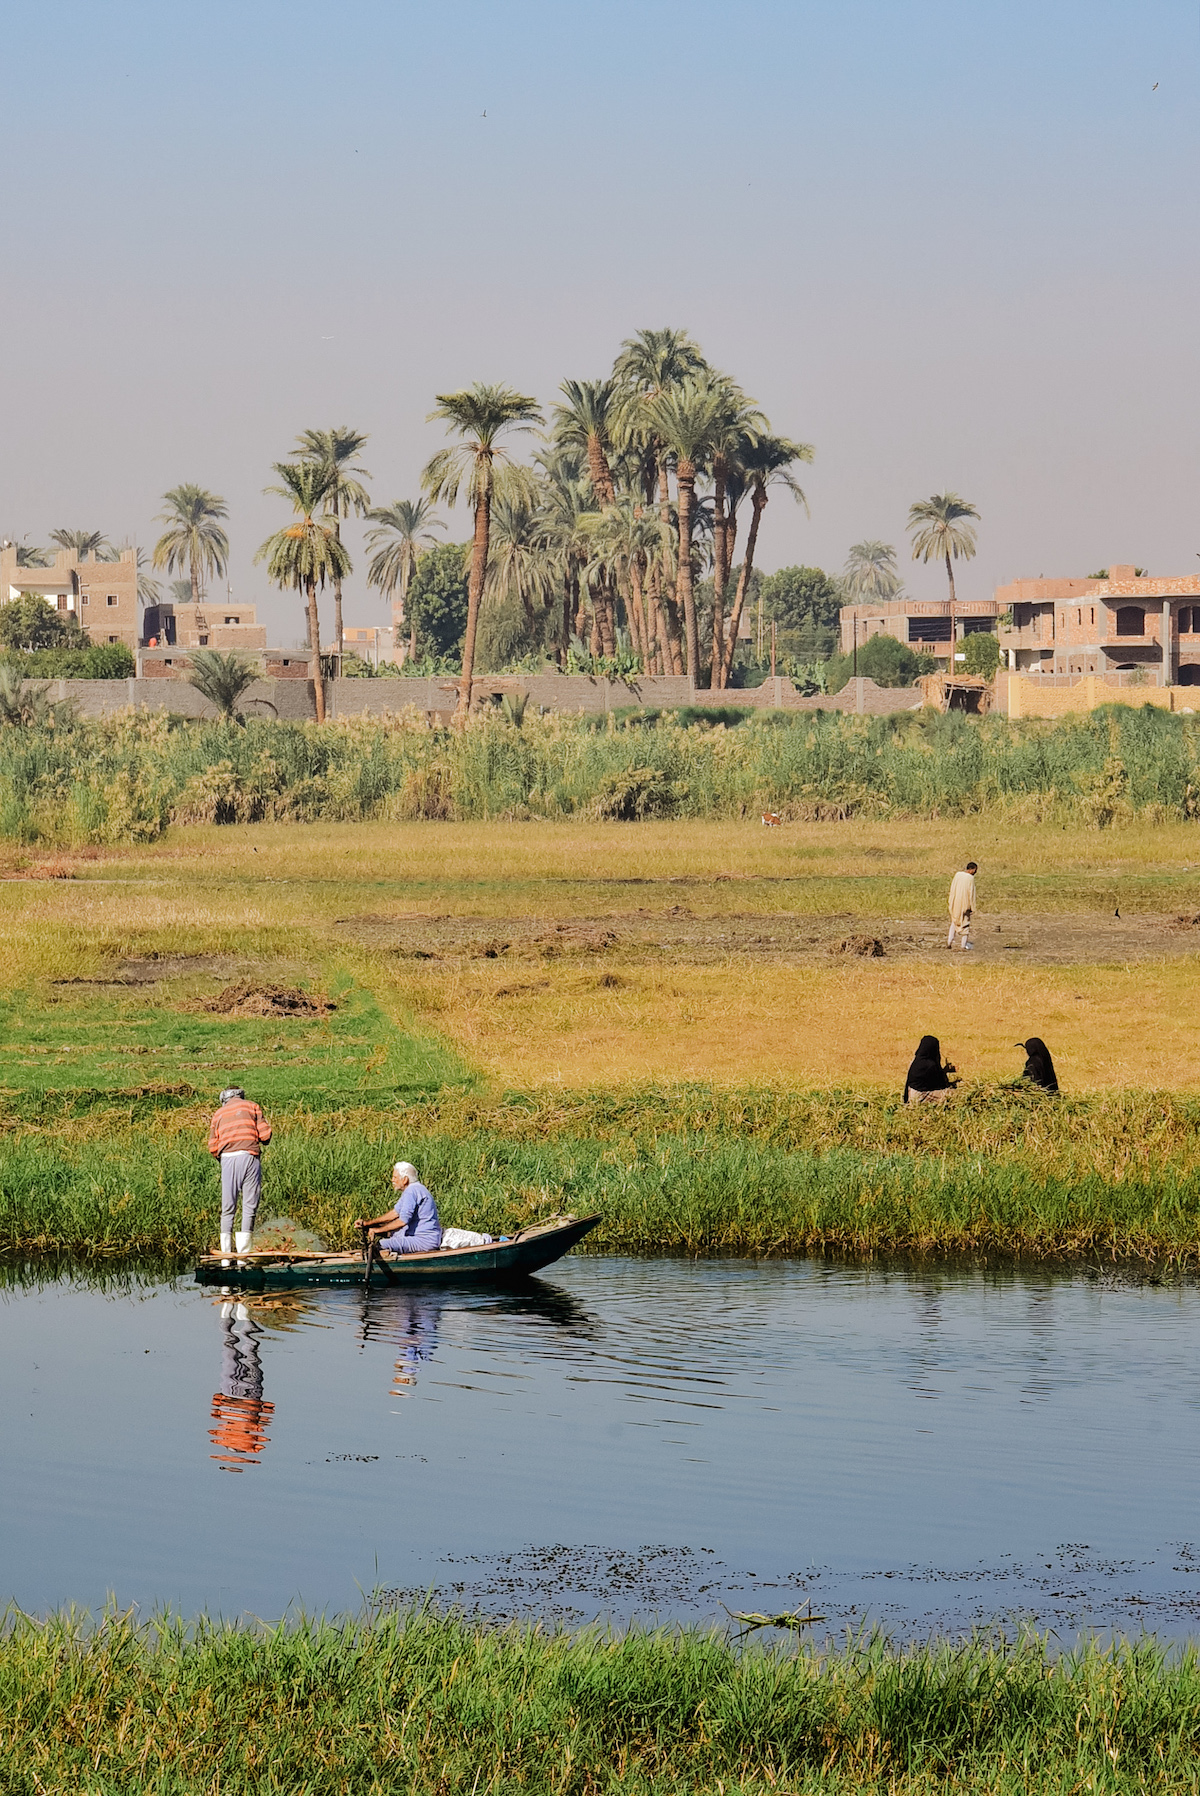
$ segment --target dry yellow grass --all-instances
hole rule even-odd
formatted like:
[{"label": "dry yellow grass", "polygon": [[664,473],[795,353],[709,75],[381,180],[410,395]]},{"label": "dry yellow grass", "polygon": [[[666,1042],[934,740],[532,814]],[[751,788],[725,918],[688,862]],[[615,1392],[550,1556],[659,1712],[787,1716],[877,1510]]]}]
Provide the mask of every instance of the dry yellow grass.
[{"label": "dry yellow grass", "polygon": [[[155,950],[299,956],[315,966],[349,960],[397,1018],[435,1028],[492,1078],[507,1085],[573,1087],[686,1080],[898,1089],[917,1036],[935,1032],[966,1077],[990,1079],[1018,1072],[1017,1039],[1035,1032],[1049,1040],[1065,1087],[1078,1091],[1141,1087],[1200,1090],[1200,1032],[1195,1029],[1198,965],[1195,957],[1126,967],[1046,967],[867,960],[796,966],[730,959],[725,965],[613,966],[623,984],[601,987],[599,965],[555,964],[526,969],[475,960],[423,966],[356,948],[336,918],[404,913],[559,919],[688,904],[704,914],[795,912],[924,917],[941,915],[948,870],[975,855],[983,907],[1072,912],[1110,915],[1112,903],[1158,913],[1200,903],[1191,855],[1200,856],[1196,826],[1069,831],[955,822],[812,824],[765,832],[758,824],[368,824],[174,830],[161,845],[77,861],[75,880],[0,881],[0,982],[10,990],[95,972],[123,954]],[[495,989],[524,982],[536,989],[497,999]]]},{"label": "dry yellow grass", "polygon": [[[981,967],[948,958],[944,967],[863,960],[808,968],[731,962],[726,966],[621,969],[619,988],[603,987],[594,971],[551,967],[532,974],[475,962],[443,974],[420,973],[403,981],[403,997],[473,1063],[507,1086],[585,1087],[691,1081],[730,1085],[798,1085],[806,1089],[846,1087],[899,1089],[919,1035],[934,1033],[966,1079],[1015,1078],[1024,1062],[1014,1043],[1036,1033],[1050,1042],[1063,1088],[1078,1091],[1142,1088],[1200,1091],[1200,1034],[1195,1023],[1200,976],[1195,959],[1126,967],[1037,968]],[[522,982],[546,981],[542,989],[496,999],[493,991]]]}]

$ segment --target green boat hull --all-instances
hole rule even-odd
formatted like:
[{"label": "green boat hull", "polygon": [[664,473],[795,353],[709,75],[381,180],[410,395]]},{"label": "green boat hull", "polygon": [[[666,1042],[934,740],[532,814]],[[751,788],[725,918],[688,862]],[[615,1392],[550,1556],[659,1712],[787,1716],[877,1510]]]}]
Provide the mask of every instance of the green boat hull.
[{"label": "green boat hull", "polygon": [[[562,1258],[602,1220],[599,1215],[560,1218],[523,1230],[508,1242],[373,1260],[369,1286],[379,1289],[415,1283],[452,1283],[497,1281],[528,1276]],[[195,1276],[199,1284],[250,1290],[269,1290],[364,1285],[365,1263],[361,1254],[306,1254],[269,1251],[236,1258],[207,1253],[198,1261]]]}]

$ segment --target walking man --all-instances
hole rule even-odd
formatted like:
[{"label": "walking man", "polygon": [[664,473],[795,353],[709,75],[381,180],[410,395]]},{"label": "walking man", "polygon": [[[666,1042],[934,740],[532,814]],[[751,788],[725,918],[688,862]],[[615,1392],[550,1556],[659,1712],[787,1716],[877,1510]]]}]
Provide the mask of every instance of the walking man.
[{"label": "walking man", "polygon": [[259,1106],[247,1100],[243,1088],[228,1088],[220,1093],[220,1106],[211,1119],[208,1141],[209,1152],[220,1161],[222,1192],[220,1247],[223,1254],[235,1250],[233,1227],[238,1199],[241,1204],[241,1231],[236,1234],[236,1252],[242,1254],[248,1251],[261,1192],[261,1148],[271,1140],[272,1130]]},{"label": "walking man", "polygon": [[951,951],[954,947],[956,930],[960,937],[963,952],[973,948],[969,938],[972,915],[976,903],[975,880],[978,865],[973,861],[969,861],[964,870],[956,872],[951,883],[948,901],[950,924],[947,947]]}]

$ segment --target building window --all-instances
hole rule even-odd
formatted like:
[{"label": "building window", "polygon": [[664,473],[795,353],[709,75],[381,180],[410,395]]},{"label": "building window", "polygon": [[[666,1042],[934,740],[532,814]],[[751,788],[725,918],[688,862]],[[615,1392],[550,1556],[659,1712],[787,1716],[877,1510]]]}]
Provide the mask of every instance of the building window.
[{"label": "building window", "polygon": [[106,598],[106,603],[107,607],[112,608],[116,607],[118,603],[118,599],[116,595],[109,594]]},{"label": "building window", "polygon": [[951,623],[949,617],[909,617],[908,622],[908,642],[938,643],[951,641]]},{"label": "building window", "polygon": [[57,595],[57,609],[61,612],[66,612],[69,608],[68,597],[64,594]]},{"label": "building window", "polygon": [[118,643],[120,639],[115,635],[110,635],[108,638],[108,643],[113,644]]},{"label": "building window", "polygon": [[164,658],[163,665],[168,666],[172,666],[173,662],[172,658]]},{"label": "building window", "polygon": [[209,639],[208,635],[199,635],[198,642],[199,646],[204,647],[208,645]]},{"label": "building window", "polygon": [[963,622],[963,636],[981,633],[994,633],[994,620],[984,618],[968,619]]},{"label": "building window", "polygon": [[223,622],[227,625],[240,625],[240,617],[236,616],[226,616]]},{"label": "building window", "polygon": [[1143,608],[1134,606],[1123,606],[1118,609],[1116,615],[1116,636],[1141,636],[1145,634],[1145,616]]},{"label": "building window", "polygon": [[1093,606],[1090,610],[1090,622],[1093,627],[1095,623],[1095,610]]},{"label": "building window", "polygon": [[1182,607],[1178,615],[1178,629],[1181,634],[1193,634],[1194,626],[1193,619],[1195,615],[1191,607]]},{"label": "building window", "polygon": [[90,602],[89,595],[85,593],[81,595],[81,606],[87,606]]}]

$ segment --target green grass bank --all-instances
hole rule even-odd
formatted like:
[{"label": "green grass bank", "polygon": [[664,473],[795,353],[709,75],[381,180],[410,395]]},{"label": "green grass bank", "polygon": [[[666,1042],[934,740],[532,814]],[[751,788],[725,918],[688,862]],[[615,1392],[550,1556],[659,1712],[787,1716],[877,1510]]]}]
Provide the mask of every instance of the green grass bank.
[{"label": "green grass bank", "polygon": [[[274,1110],[263,1213],[284,1212],[334,1245],[352,1245],[354,1216],[380,1209],[393,1159],[412,1158],[436,1193],[445,1222],[507,1230],[559,1209],[601,1212],[605,1221],[588,1242],[592,1251],[716,1253],[963,1254],[1192,1268],[1200,1263],[1200,1103],[1153,1093],[1057,1100],[1018,1091],[979,1086],[944,1110],[855,1095],[660,1089],[634,1095],[576,1094],[561,1099],[517,1092],[493,1102],[464,1090],[382,1106],[358,1103]],[[164,1091],[24,1092],[0,1139],[0,1252],[184,1255],[213,1244],[217,1175],[203,1145],[209,1106],[183,1086]]]},{"label": "green grass bank", "polygon": [[1011,1647],[981,1642],[898,1652],[877,1638],[829,1655],[738,1648],[704,1631],[567,1636],[517,1624],[499,1629],[427,1612],[354,1623],[245,1628],[107,1617],[95,1628],[72,1616],[37,1622],[12,1614],[0,1636],[0,1787],[13,1796],[69,1789],[80,1796],[286,1793],[291,1796],[492,1791],[581,1796],[602,1792],[959,1792],[1191,1792],[1200,1777],[1200,1664],[1192,1648],[1172,1658],[1152,1643],[1052,1658],[1036,1639]]}]

